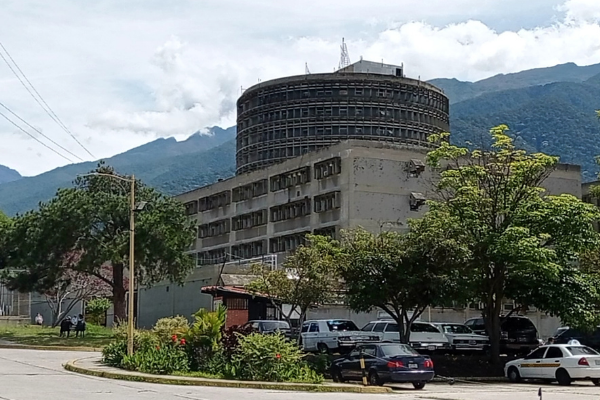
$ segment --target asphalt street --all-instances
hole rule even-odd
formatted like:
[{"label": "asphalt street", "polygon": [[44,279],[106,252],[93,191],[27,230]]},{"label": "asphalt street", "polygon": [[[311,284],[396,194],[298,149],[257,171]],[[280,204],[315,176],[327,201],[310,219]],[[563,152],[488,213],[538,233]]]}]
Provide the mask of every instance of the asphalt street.
[{"label": "asphalt street", "polygon": [[[537,400],[539,384],[470,384],[458,383],[452,386],[445,384],[430,384],[423,390],[418,392],[407,386],[387,395],[352,394],[346,393],[300,393],[238,389],[163,385],[111,380],[80,375],[65,371],[61,365],[72,359],[89,357],[90,353],[0,349],[0,400],[84,400],[125,399],[162,400],[226,400],[239,398],[246,400],[268,400],[293,398],[297,400],[321,400],[332,399],[357,400],[390,399],[395,398],[410,400],[424,399],[437,400],[475,400],[486,399],[509,400]],[[553,385],[541,385],[544,400],[574,400],[599,399],[600,389],[586,383],[579,383],[566,388]]]}]

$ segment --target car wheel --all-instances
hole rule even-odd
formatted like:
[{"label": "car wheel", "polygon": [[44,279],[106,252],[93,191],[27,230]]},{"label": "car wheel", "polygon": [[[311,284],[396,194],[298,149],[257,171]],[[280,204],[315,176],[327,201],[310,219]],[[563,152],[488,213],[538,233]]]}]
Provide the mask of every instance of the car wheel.
[{"label": "car wheel", "polygon": [[371,372],[370,372],[368,377],[369,383],[372,386],[382,386],[383,384],[378,375],[377,372],[373,371]]},{"label": "car wheel", "polygon": [[592,383],[596,386],[600,386],[600,379],[592,379]]},{"label": "car wheel", "polygon": [[568,373],[565,369],[559,369],[556,373],[556,378],[558,382],[559,385],[563,386],[567,386],[571,384],[572,380]]},{"label": "car wheel", "polygon": [[332,369],[331,373],[332,379],[335,383],[343,383],[347,381],[344,379],[340,369],[336,368],[337,369]]},{"label": "car wheel", "polygon": [[327,345],[324,343],[320,343],[317,345],[317,349],[319,353],[323,354],[327,354],[329,353],[329,349]]},{"label": "car wheel", "polygon": [[417,390],[421,390],[425,387],[426,383],[427,382],[414,382],[412,383],[415,389]]},{"label": "car wheel", "polygon": [[517,368],[513,366],[514,367],[510,367],[507,372],[507,376],[510,382],[513,383],[518,383],[521,381],[521,377],[519,372]]}]

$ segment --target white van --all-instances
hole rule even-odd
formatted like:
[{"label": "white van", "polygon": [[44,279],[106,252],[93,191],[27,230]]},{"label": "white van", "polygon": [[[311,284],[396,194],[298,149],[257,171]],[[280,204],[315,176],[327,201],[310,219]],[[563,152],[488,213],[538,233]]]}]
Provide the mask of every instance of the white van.
[{"label": "white van", "polygon": [[[450,344],[448,339],[437,327],[430,323],[424,322],[412,322],[409,340],[410,347],[417,349],[432,351],[441,350],[450,348]],[[380,340],[396,342],[400,341],[398,324],[393,320],[380,320],[370,322],[361,329],[365,332],[371,332],[379,336]]]}]

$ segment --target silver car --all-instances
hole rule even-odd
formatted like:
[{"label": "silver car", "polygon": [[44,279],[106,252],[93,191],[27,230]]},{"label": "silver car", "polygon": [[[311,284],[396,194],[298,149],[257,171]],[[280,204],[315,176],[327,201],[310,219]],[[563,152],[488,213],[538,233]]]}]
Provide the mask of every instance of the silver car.
[{"label": "silver car", "polygon": [[484,351],[490,346],[489,337],[475,333],[468,327],[463,324],[455,323],[433,323],[449,340],[451,348],[458,351],[469,350]]}]

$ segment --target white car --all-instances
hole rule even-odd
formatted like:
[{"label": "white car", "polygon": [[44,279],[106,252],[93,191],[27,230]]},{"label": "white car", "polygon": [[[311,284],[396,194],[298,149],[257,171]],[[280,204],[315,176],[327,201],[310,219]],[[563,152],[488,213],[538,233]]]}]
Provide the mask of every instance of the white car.
[{"label": "white car", "polygon": [[[430,323],[424,322],[412,322],[409,338],[410,347],[417,349],[432,351],[447,349],[449,348],[449,340],[437,327]],[[386,341],[399,342],[400,338],[398,324],[393,320],[377,320],[369,323],[362,328],[362,331],[378,335],[381,340]]]},{"label": "white car", "polygon": [[482,351],[488,349],[490,342],[488,336],[486,336],[474,333],[471,329],[463,324],[453,323],[433,323],[448,339],[450,343],[450,347],[454,350],[462,351],[463,350],[473,350]]},{"label": "white car", "polygon": [[321,353],[328,353],[332,351],[338,351],[342,353],[349,352],[357,343],[374,342],[378,342],[380,338],[376,335],[370,335],[358,329],[354,322],[349,320],[335,319],[330,320],[310,320],[303,323],[301,330],[301,345],[303,350],[308,351],[317,351]]},{"label": "white car", "polygon": [[561,385],[568,385],[575,380],[591,380],[596,386],[600,386],[600,354],[589,347],[580,345],[558,344],[560,345],[552,345],[542,346],[532,352],[525,357],[506,363],[504,369],[505,375],[510,381],[514,383],[518,382],[522,379],[537,379],[551,381],[557,381]]}]

